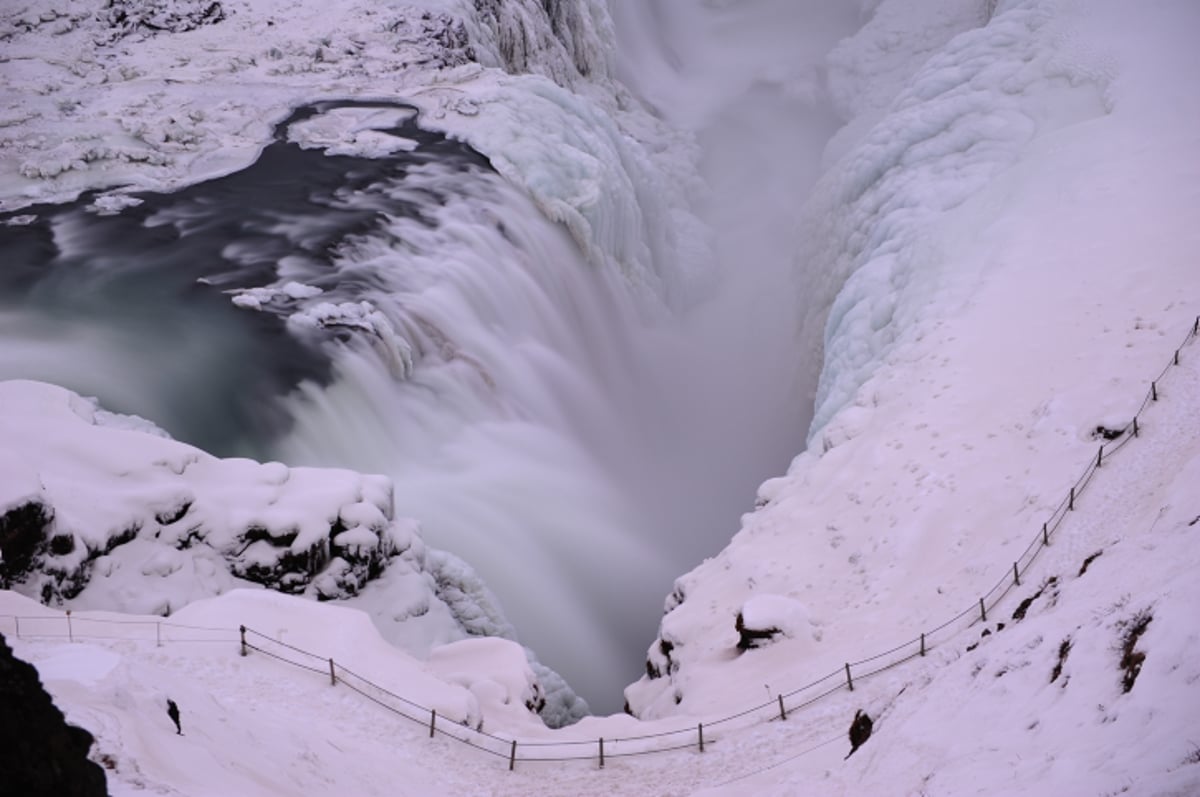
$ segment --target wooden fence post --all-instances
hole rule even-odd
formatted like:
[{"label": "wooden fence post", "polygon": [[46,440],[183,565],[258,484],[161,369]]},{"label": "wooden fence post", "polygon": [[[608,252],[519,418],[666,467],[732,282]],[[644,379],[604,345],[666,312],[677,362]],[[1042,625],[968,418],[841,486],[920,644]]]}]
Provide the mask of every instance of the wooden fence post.
[{"label": "wooden fence post", "polygon": [[[436,709],[432,709],[431,712],[431,718],[429,728],[429,734],[430,738],[434,738],[435,734],[436,718],[437,718]],[[514,751],[515,749],[515,740],[514,742]]]},{"label": "wooden fence post", "polygon": [[329,660],[329,668],[331,683],[332,686],[336,686],[337,682],[334,660],[331,657]]},{"label": "wooden fence post", "polygon": [[515,767],[516,754],[517,748],[517,741],[514,739],[511,744],[510,758],[509,763],[509,771],[513,771]]},{"label": "wooden fence post", "polygon": [[1156,401],[1158,400],[1157,387],[1156,382],[1152,382],[1152,400]]},{"label": "wooden fence post", "polygon": [[603,768],[605,763],[604,746],[604,741],[603,737],[599,737],[599,767]]},{"label": "wooden fence post", "polygon": [[162,647],[161,630],[161,622],[156,622],[156,647]]},{"label": "wooden fence post", "polygon": [[1103,463],[1103,455],[1104,449],[1103,445],[1101,445],[1098,452],[1096,464],[1097,468],[1102,467]]},{"label": "wooden fence post", "polygon": [[73,642],[73,631],[71,617],[71,611],[69,608],[65,613],[68,631],[69,642]]},{"label": "wooden fence post", "polygon": [[698,724],[699,752],[703,753],[705,748],[704,747],[703,724],[702,722]]},{"label": "wooden fence post", "polygon": [[1020,583],[1018,563],[1014,561],[1013,566],[1014,582],[1016,586],[1020,586],[1021,582]]},{"label": "wooden fence post", "polygon": [[1048,523],[1044,523],[1042,531],[1044,545],[1048,547],[1050,543],[1048,536]]},{"label": "wooden fence post", "polygon": [[920,636],[920,655],[925,657],[926,653],[926,649],[925,634],[923,631]]},{"label": "wooden fence post", "polygon": [[780,713],[780,720],[787,720],[787,715],[785,710],[783,698],[782,694],[778,694],[778,701]]},{"label": "wooden fence post", "polygon": [[15,634],[18,639],[21,639],[20,630],[19,617],[14,617],[15,625]]},{"label": "wooden fence post", "polygon": [[853,682],[851,674],[850,664],[846,662],[845,667],[845,671],[847,679],[849,690],[852,691],[854,690]]},{"label": "wooden fence post", "polygon": [[1133,434],[1135,438],[1139,435],[1139,430],[1138,419],[1136,415],[1133,419]]},{"label": "wooden fence post", "polygon": [[979,600],[979,604],[981,612],[981,617],[983,622],[987,622],[986,608],[985,603],[982,597]]},{"label": "wooden fence post", "polygon": [[1074,503],[1075,505],[1076,487],[1070,487],[1069,499],[1068,510],[1072,512],[1075,508]]},{"label": "wooden fence post", "polygon": [[248,629],[242,624],[239,628],[240,633],[241,655],[243,657],[247,655],[246,630]]}]

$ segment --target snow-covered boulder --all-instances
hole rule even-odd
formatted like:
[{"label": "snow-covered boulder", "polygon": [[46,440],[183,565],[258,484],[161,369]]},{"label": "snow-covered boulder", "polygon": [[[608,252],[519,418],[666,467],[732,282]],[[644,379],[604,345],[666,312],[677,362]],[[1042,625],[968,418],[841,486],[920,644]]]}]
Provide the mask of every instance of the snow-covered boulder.
[{"label": "snow-covered boulder", "polygon": [[797,639],[817,639],[806,608],[802,603],[790,597],[771,594],[755,595],[744,603],[735,620],[735,629],[739,633],[738,649],[743,650],[758,647],[775,640],[779,636]]},{"label": "snow-covered boulder", "polygon": [[545,706],[545,695],[520,645],[505,639],[493,637],[477,637],[441,646],[432,651],[427,663],[431,671],[446,682],[463,686],[476,698],[484,715],[523,713],[527,716],[538,714]]}]

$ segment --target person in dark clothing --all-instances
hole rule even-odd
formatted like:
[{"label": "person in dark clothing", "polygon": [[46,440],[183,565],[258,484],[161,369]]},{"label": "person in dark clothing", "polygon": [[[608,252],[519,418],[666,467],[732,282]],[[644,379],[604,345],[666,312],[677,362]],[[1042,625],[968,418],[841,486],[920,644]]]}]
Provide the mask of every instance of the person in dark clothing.
[{"label": "person in dark clothing", "polygon": [[846,758],[847,759],[870,737],[873,727],[873,723],[870,717],[860,709],[856,713],[849,730],[849,737],[852,747]]},{"label": "person in dark clothing", "polygon": [[176,726],[178,735],[182,735],[180,719],[180,712],[178,706],[173,700],[168,698],[167,703],[168,704],[167,711],[170,718]]}]

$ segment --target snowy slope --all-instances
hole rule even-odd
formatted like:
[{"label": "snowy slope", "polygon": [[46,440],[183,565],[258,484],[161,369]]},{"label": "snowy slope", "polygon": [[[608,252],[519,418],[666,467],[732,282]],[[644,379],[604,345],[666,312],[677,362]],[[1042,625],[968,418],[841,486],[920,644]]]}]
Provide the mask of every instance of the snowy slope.
[{"label": "snowy slope", "polygon": [[[861,634],[856,616],[920,626],[957,614],[982,574],[1015,557],[1094,451],[1096,426],[1125,423],[1141,401],[1142,386],[1188,330],[1198,292],[1194,253],[1196,97],[1182,101],[1173,87],[1183,69],[1181,48],[1162,47],[1189,12],[1164,5],[1137,37],[1112,38],[1120,9],[1066,10],[1017,3],[977,30],[965,32],[916,72],[890,112],[827,172],[803,215],[814,234],[805,257],[853,273],[829,311],[822,378],[810,449],[796,459],[787,475],[762,486],[760,504],[726,551],[678,581],[686,600],[662,620],[677,675],[666,681],[645,680],[628,692],[636,712],[672,711],[676,691],[687,695],[711,663],[722,661],[740,603],[758,592],[788,595],[803,603],[822,640],[803,654],[824,665]],[[817,282],[835,277],[814,267]]]},{"label": "snowy slope", "polygon": [[[811,793],[1044,794],[1189,794],[1200,782],[1194,744],[1182,733],[1196,709],[1195,577],[1197,434],[1190,409],[1200,397],[1200,344],[1191,344],[1163,383],[1163,399],[1145,415],[1141,436],[1113,457],[1027,578],[979,637],[980,625],[949,639],[927,655],[790,714],[787,721],[707,728],[705,753],[696,748],[608,761],[598,768],[598,740],[688,726],[676,720],[641,724],[629,718],[590,719],[561,732],[542,730],[519,705],[530,674],[502,650],[466,650],[485,639],[458,643],[429,665],[421,665],[382,643],[362,614],[266,592],[235,592],[187,607],[170,620],[156,647],[153,616],[139,627],[130,616],[83,613],[72,618],[76,642],[66,642],[63,615],[8,593],[0,594],[0,627],[11,638],[21,615],[17,653],[33,661],[70,720],[95,730],[114,796],[163,787],[182,794],[678,794]],[[338,663],[450,718],[468,717],[494,733],[524,742],[589,740],[585,748],[522,749],[521,755],[583,755],[591,760],[546,765],[520,761],[512,773],[504,760],[427,734],[424,725],[403,720],[316,672],[306,672],[260,654],[239,657],[235,626],[241,623]],[[1132,648],[1145,656],[1129,693],[1122,692],[1122,655],[1129,628],[1144,611],[1152,618]],[[858,707],[875,716],[875,735],[845,763],[847,717]],[[732,705],[760,701],[747,677],[728,670],[719,694]],[[774,660],[771,674],[779,690],[808,670],[802,663]],[[185,737],[174,736],[164,708],[168,696],[182,706]],[[886,623],[866,630],[870,639],[896,632]],[[769,655],[782,644],[743,655]]]}]

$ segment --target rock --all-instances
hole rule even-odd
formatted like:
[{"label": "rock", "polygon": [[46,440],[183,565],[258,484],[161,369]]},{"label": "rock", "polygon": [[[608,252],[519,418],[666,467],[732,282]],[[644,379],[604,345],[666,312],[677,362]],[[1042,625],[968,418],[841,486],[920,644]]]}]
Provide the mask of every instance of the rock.
[{"label": "rock", "polygon": [[4,793],[31,797],[105,797],[107,790],[104,770],[86,757],[95,738],[87,730],[70,725],[44,689],[34,667],[14,656],[4,637],[0,635],[0,737],[0,778]]},{"label": "rock", "polygon": [[39,555],[48,548],[47,531],[53,517],[52,510],[40,502],[31,500],[17,505],[0,515],[0,588],[8,588],[9,584],[19,579],[37,564]]},{"label": "rock", "polygon": [[223,21],[226,16],[225,10],[217,0],[108,0],[103,18],[112,30],[114,39],[138,32],[158,33],[162,32],[175,33],[188,31]]}]

